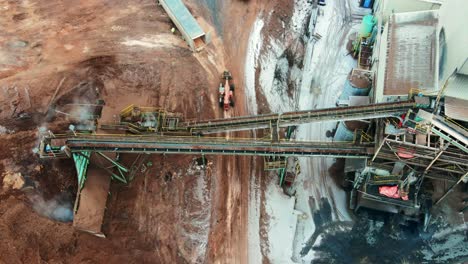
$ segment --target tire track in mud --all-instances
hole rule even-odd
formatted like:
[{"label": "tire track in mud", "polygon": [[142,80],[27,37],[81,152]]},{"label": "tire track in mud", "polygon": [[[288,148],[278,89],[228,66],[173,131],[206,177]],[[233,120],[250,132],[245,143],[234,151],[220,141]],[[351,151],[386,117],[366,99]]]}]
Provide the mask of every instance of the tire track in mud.
[{"label": "tire track in mud", "polygon": [[[244,157],[234,156],[225,158],[226,164],[225,171],[225,175],[228,179],[227,184],[227,200],[226,204],[227,212],[226,222],[227,228],[227,259],[231,263],[243,263],[242,256],[243,246],[242,242],[243,236],[244,214],[243,210],[246,205],[243,204],[243,195],[246,195],[242,191],[243,189],[240,181],[242,170],[241,161]],[[222,110],[224,118],[231,118],[232,115],[238,115],[238,109],[232,108],[227,111]],[[227,139],[231,138],[237,132],[227,132],[225,138]]]},{"label": "tire track in mud", "polygon": [[[249,189],[252,157],[241,157],[223,156],[217,158],[217,173],[214,187],[217,193],[213,195],[217,200],[212,203],[212,217],[208,263],[247,263],[248,255],[247,226],[249,199]],[[216,74],[207,78],[213,78],[219,85],[219,76],[224,70],[228,70],[232,73],[236,87],[234,98],[236,104],[234,108],[226,112],[218,109],[216,86],[211,88],[210,97],[211,106],[217,113],[216,117],[223,116],[227,118],[234,116],[247,115],[246,100],[244,90],[244,60],[246,53],[246,46],[249,34],[245,29],[254,22],[261,1],[251,1],[247,3],[239,1],[201,0],[198,5],[205,9],[212,18],[217,17],[223,19],[212,21],[217,29],[210,32],[213,37],[213,49],[199,54],[204,56],[203,61],[198,58],[202,67]],[[246,137],[248,132],[234,132],[225,134],[227,138],[234,137]],[[220,5],[213,6],[215,2]],[[217,6],[222,10],[216,10]]]},{"label": "tire track in mud", "polygon": [[[228,169],[227,174],[224,173],[220,174],[228,178],[221,191],[226,190],[227,197],[226,205],[230,219],[226,221],[225,226],[229,229],[230,235],[224,239],[226,244],[212,245],[216,247],[222,247],[226,256],[219,255],[215,262],[218,263],[247,263],[248,259],[248,246],[247,233],[249,197],[249,193],[251,166],[252,157],[247,157],[222,157],[223,162],[227,163]],[[244,60],[249,32],[243,30],[246,25],[253,22],[256,12],[255,7],[258,3],[249,3],[248,7],[244,3],[233,2],[226,5],[224,11],[230,14],[223,23],[234,23],[225,29],[230,31],[223,35],[224,66],[217,63],[218,74],[220,74],[225,70],[231,71],[236,88],[234,96],[235,106],[228,111],[223,111],[224,118],[246,115],[247,111],[244,84]],[[249,132],[234,132],[226,134],[226,137],[246,137]],[[246,7],[249,9],[253,8],[254,12],[249,13],[248,17],[242,15]],[[243,19],[242,27],[235,26],[239,19]],[[217,107],[217,97],[214,105]],[[211,59],[217,59],[213,55]],[[241,14],[239,17],[234,14]]]}]

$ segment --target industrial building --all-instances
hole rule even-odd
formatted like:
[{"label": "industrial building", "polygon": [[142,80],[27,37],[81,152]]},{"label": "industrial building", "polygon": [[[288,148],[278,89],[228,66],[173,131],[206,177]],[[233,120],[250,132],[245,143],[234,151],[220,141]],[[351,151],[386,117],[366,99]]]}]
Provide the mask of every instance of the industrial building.
[{"label": "industrial building", "polygon": [[[468,6],[467,1],[415,1],[376,1],[373,9],[377,22],[370,39],[374,40],[371,70],[375,72],[375,86],[370,94],[373,102],[396,102],[413,97],[416,101],[429,106],[430,110],[409,111],[400,117],[377,121],[375,125],[375,155],[365,163],[358,163],[361,167],[357,168],[351,200],[351,208],[364,207],[396,213],[418,218],[423,211],[426,215],[427,225],[432,203],[437,204],[462,181],[468,182],[466,162],[468,133],[466,126],[468,111],[468,85],[466,72],[468,53],[464,43],[467,43],[468,31],[461,29],[468,21],[464,11]],[[393,187],[399,187],[395,197],[384,193],[384,189]],[[444,185],[443,182],[449,182],[450,188],[438,192],[433,190]]]}]

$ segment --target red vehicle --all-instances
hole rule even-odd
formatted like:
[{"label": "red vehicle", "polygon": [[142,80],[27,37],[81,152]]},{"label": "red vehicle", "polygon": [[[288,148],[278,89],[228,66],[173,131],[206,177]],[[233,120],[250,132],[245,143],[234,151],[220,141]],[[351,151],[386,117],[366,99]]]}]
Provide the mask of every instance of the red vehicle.
[{"label": "red vehicle", "polygon": [[220,83],[219,90],[219,105],[224,108],[224,111],[228,111],[230,107],[234,107],[234,98],[233,100],[234,92],[234,85],[232,82],[232,77],[229,71],[224,71],[223,75],[222,76],[222,81],[225,83]]}]

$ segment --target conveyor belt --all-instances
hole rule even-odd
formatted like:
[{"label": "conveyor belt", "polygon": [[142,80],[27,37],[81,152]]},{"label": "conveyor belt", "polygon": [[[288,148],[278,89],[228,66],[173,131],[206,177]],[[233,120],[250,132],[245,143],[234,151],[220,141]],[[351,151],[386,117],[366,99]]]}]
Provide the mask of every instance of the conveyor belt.
[{"label": "conveyor belt", "polygon": [[373,155],[373,143],[362,145],[357,145],[347,142],[310,142],[282,141],[275,143],[266,140],[252,139],[230,139],[210,137],[179,137],[157,136],[125,136],[103,135],[71,136],[65,139],[66,144],[72,152],[80,152],[84,151],[101,152],[136,153],[161,153],[184,154],[206,154],[229,155],[282,156],[320,156],[360,158]]},{"label": "conveyor belt", "polygon": [[192,132],[201,132],[205,134],[226,131],[236,131],[265,128],[269,128],[272,124],[281,127],[306,123],[326,121],[343,121],[382,118],[404,113],[416,106],[414,102],[408,101],[398,102],[376,104],[361,106],[340,107],[312,110],[292,112],[288,112],[280,114],[271,114],[252,116],[237,117],[226,119],[219,119],[197,122],[186,122],[182,124],[183,128]]}]

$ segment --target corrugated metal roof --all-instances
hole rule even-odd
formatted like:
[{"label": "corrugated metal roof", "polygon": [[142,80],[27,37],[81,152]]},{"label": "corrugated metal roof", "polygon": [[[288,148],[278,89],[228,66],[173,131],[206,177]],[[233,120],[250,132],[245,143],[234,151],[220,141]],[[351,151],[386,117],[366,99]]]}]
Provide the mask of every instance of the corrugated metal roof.
[{"label": "corrugated metal roof", "polygon": [[460,67],[458,71],[458,73],[468,75],[468,58],[466,58],[464,62]]},{"label": "corrugated metal roof", "polygon": [[460,120],[468,122],[468,100],[458,99],[460,98],[448,97],[446,95],[445,100],[445,115],[453,119]]},{"label": "corrugated metal roof", "polygon": [[383,95],[406,95],[412,87],[422,90],[432,91],[436,89],[437,85],[437,77],[436,73],[437,65],[437,49],[438,51],[437,35],[438,13],[435,11],[423,11],[419,12],[400,13],[391,15],[389,22],[387,54],[384,90]]},{"label": "corrugated metal roof", "polygon": [[197,22],[189,11],[181,0],[160,0],[165,3],[169,10],[165,10],[172,13],[183,28],[187,35],[194,39],[204,35],[205,34]]},{"label": "corrugated metal roof", "polygon": [[447,85],[444,95],[448,97],[458,98],[461,99],[468,100],[468,75],[459,74],[455,74],[455,76],[454,77],[449,79]]}]

